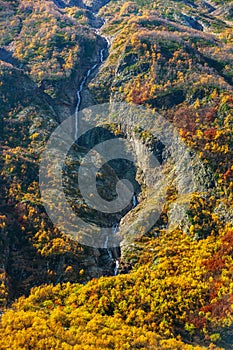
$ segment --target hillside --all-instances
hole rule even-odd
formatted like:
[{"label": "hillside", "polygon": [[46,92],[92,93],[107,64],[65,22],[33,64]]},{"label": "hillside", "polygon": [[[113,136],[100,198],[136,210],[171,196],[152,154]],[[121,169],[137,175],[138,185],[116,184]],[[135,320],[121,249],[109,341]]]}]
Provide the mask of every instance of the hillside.
[{"label": "hillside", "polygon": [[[0,97],[1,110],[0,119],[1,174],[0,185],[0,267],[1,349],[187,349],[233,349],[233,138],[233,1],[174,0],[165,2],[144,0],[127,1],[119,0],[63,0],[51,1],[1,0]],[[40,157],[53,131],[73,114],[77,117],[77,107],[88,108],[98,116],[109,103],[120,107],[111,114],[112,122],[105,126],[100,123],[94,131],[85,133],[68,151],[62,171],[62,186],[72,212],[89,224],[121,231],[124,236],[120,246],[86,244],[58,229],[47,213],[41,198],[39,180]],[[126,178],[133,186],[134,196],[125,208],[110,214],[90,208],[83,198],[77,174],[90,149],[107,140],[128,142],[136,156],[135,164],[119,157],[100,168],[96,176],[96,192],[109,203],[117,198],[117,180]],[[56,148],[51,156],[50,171],[55,165]],[[54,183],[50,182],[53,195],[59,199]],[[88,234],[79,229],[76,237]],[[53,205],[62,208],[63,204],[56,200]],[[132,110],[137,116],[132,123],[131,114]],[[71,218],[66,217],[64,224],[72,223]]]}]

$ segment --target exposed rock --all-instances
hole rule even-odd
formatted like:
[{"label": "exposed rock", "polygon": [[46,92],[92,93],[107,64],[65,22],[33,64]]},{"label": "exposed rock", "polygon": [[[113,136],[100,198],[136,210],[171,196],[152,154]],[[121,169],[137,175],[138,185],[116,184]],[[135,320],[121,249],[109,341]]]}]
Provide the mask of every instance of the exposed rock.
[{"label": "exposed rock", "polygon": [[80,7],[84,7],[83,1],[81,0],[53,0],[56,5],[61,8],[76,6]]},{"label": "exposed rock", "polygon": [[231,20],[233,17],[233,6],[230,2],[229,4],[223,5],[221,5],[221,4],[217,6],[215,11],[212,13],[213,15],[222,17],[223,19],[227,19]]},{"label": "exposed rock", "polygon": [[207,10],[208,13],[211,13],[217,9],[209,3],[205,1],[202,1],[200,4],[203,8]]},{"label": "exposed rock", "polygon": [[117,72],[120,73],[127,67],[128,67],[134,64],[138,61],[138,56],[136,54],[130,53],[126,55],[125,55],[123,59],[123,61],[122,59],[119,63],[118,69],[117,67]]},{"label": "exposed rock", "polygon": [[20,67],[20,62],[12,56],[12,52],[7,50],[6,48],[0,48],[0,60],[5,61],[3,62],[9,63],[14,66],[19,67]]},{"label": "exposed rock", "polygon": [[150,101],[151,105],[153,108],[156,107],[162,109],[172,108],[173,107],[181,103],[186,100],[186,95],[184,91],[182,90],[176,90],[178,91],[173,91],[169,93],[162,95]]},{"label": "exposed rock", "polygon": [[202,31],[203,31],[203,26],[199,23],[197,19],[192,17],[185,14],[182,14],[182,16],[186,24],[190,27],[197,30]]},{"label": "exposed rock", "polygon": [[172,187],[177,190],[177,196],[175,200],[171,202],[167,211],[167,228],[172,229],[177,227],[182,228],[186,233],[190,225],[187,215],[187,211],[192,194],[196,192],[201,193],[212,190],[215,186],[215,182],[211,170],[202,164],[198,157],[188,151],[179,141],[176,143],[175,139],[171,146],[166,149],[161,148],[160,150],[163,161],[161,165],[160,176],[159,175],[151,181],[151,167],[148,162],[150,158],[148,153],[141,143],[142,141],[131,135],[131,141],[134,145],[134,149],[137,155],[143,174],[140,178],[145,189],[144,197],[137,207],[128,213],[121,221],[120,229],[123,231],[124,239],[121,246],[122,263],[127,264],[128,258],[128,254],[132,255],[132,252],[140,249],[135,240],[144,234],[155,225],[160,228],[164,228],[164,222],[159,223],[159,219],[165,203],[165,197],[168,189]]},{"label": "exposed rock", "polygon": [[96,12],[103,6],[109,2],[109,0],[83,0],[84,5],[88,7],[87,8],[91,9],[92,11]]}]

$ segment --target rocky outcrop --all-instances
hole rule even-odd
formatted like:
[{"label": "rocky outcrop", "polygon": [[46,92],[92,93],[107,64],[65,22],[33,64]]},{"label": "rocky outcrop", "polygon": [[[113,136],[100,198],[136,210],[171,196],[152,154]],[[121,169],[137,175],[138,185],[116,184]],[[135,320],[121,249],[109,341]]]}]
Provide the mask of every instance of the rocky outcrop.
[{"label": "rocky outcrop", "polygon": [[[138,165],[137,178],[139,182],[144,189],[138,206],[127,214],[122,218],[120,227],[124,238],[121,244],[121,264],[123,269],[127,266],[129,259],[133,265],[133,260],[128,258],[136,253],[140,247],[137,243],[138,238],[149,231],[153,227],[172,229],[179,227],[188,232],[190,225],[187,215],[190,200],[193,193],[205,193],[214,190],[216,184],[212,173],[210,169],[202,164],[198,157],[187,149],[178,138],[174,139],[170,146],[166,147],[158,140],[154,143],[160,146],[157,149],[156,157],[161,160],[160,165],[160,169],[151,168],[151,157],[154,151],[149,144],[145,145],[145,142],[133,133],[129,136],[138,160]],[[170,189],[176,194],[175,199],[169,202],[165,198]],[[161,215],[166,204],[166,220],[161,220]]]},{"label": "rocky outcrop", "polygon": [[0,48],[0,60],[10,64],[17,67],[20,67],[20,63],[17,59],[16,60],[13,56],[12,52],[11,52],[5,48]]},{"label": "rocky outcrop", "polygon": [[56,5],[61,8],[77,6],[83,8],[84,6],[84,4],[82,0],[53,0],[55,4]]},{"label": "rocky outcrop", "polygon": [[206,9],[208,13],[211,13],[217,9],[212,5],[209,3],[205,1],[201,1],[200,5],[205,9]]},{"label": "rocky outcrop", "polygon": [[109,0],[83,0],[84,5],[88,8],[95,12],[96,12],[103,6],[109,2]]},{"label": "rocky outcrop", "polygon": [[60,7],[61,8],[77,6],[77,7],[84,8],[88,9],[94,12],[98,12],[99,9],[103,6],[109,2],[109,0],[53,0],[56,6]]},{"label": "rocky outcrop", "polygon": [[183,19],[185,23],[185,24],[194,29],[201,31],[203,31],[203,27],[196,18],[194,18],[185,14],[182,14]]}]

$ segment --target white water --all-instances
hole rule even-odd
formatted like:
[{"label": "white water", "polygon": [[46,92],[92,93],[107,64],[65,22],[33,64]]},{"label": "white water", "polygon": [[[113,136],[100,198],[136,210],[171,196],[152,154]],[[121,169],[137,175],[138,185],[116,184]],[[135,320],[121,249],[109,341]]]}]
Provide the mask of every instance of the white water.
[{"label": "white water", "polygon": [[136,207],[138,203],[137,200],[137,196],[135,195],[134,194],[132,199],[133,201],[133,208],[135,208]]},{"label": "white water", "polygon": [[[119,260],[116,259],[115,262],[114,275],[115,277],[118,273],[119,267],[120,263],[119,265]],[[115,223],[112,227],[112,234],[116,234],[119,229],[119,223]]]},{"label": "white water", "polygon": [[115,276],[117,276],[119,268],[119,262],[117,259],[115,262],[114,275]]},{"label": "white water", "polygon": [[108,236],[107,236],[104,243],[104,248],[107,249],[108,240]]},{"label": "white water", "polygon": [[108,237],[107,235],[104,243],[104,248],[107,249],[108,254],[110,259],[113,260],[113,257],[111,249],[108,248]]},{"label": "white water", "polygon": [[112,227],[112,234],[113,234],[117,233],[119,226],[118,222],[117,224],[116,222]]},{"label": "white water", "polygon": [[113,260],[113,258],[112,251],[109,249],[107,249],[108,254],[111,260]]},{"label": "white water", "polygon": [[[117,276],[119,270],[119,266],[120,266],[119,260],[116,259],[115,261],[114,276]],[[119,223],[115,223],[112,227],[112,234],[116,234],[117,230],[118,232],[119,227]],[[138,203],[137,196],[136,194],[133,194],[132,200],[133,202],[133,208],[135,208],[136,207]]]},{"label": "white water", "polygon": [[[101,49],[99,53],[100,61],[99,63],[95,63],[87,72],[83,78],[77,91],[77,102],[75,110],[75,139],[77,142],[78,138],[78,134],[79,128],[78,130],[79,122],[79,111],[81,103],[81,94],[83,90],[84,86],[87,81],[88,78],[95,69],[104,62],[105,58],[104,52],[110,47],[110,42],[108,38],[104,37],[107,43],[107,45],[105,48]],[[113,255],[111,249],[108,248],[108,237],[107,235],[104,244],[104,248],[107,249],[108,254],[110,259],[113,261]],[[118,275],[119,265],[119,260],[115,260],[114,276]],[[112,231],[111,229],[112,234],[116,234],[116,233],[119,229],[119,225],[120,224],[116,223],[112,226]],[[134,194],[133,199],[133,206],[134,208],[137,204],[137,198]],[[99,31],[97,28],[96,33],[96,34],[100,35]]]},{"label": "white water", "polygon": [[81,101],[81,93],[86,82],[91,73],[97,68],[97,66],[103,63],[105,58],[104,55],[105,50],[106,50],[109,48],[110,44],[109,40],[105,37],[104,37],[107,43],[107,47],[101,49],[99,54],[100,56],[100,61],[99,63],[95,63],[87,72],[85,76],[83,78],[77,91],[77,102],[75,110],[75,141],[77,141],[78,137],[78,132],[79,116],[79,112]]}]

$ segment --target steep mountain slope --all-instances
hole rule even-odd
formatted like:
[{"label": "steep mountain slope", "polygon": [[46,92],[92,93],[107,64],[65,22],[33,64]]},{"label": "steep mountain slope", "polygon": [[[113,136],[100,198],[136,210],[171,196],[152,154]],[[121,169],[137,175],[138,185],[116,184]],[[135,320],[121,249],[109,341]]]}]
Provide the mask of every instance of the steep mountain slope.
[{"label": "steep mountain slope", "polygon": [[[0,127],[1,145],[1,193],[0,219],[1,237],[0,253],[2,285],[0,290],[2,306],[11,305],[2,317],[0,348],[5,349],[205,349],[232,349],[233,301],[232,279],[233,269],[233,216],[232,209],[233,167],[232,162],[233,140],[232,46],[233,38],[232,1],[159,1],[137,0],[133,2],[113,0],[103,7],[108,1],[1,1],[2,19],[0,59],[1,65],[0,99],[1,103]],[[94,221],[112,224],[116,218],[94,217],[81,198],[75,173],[81,157],[97,138],[101,141],[109,135],[129,140],[137,152],[142,165],[133,170],[124,161],[118,161],[113,167],[119,177],[125,173],[134,185],[139,201],[138,206],[129,212],[130,207],[118,215],[117,220],[124,215],[119,226],[140,237],[132,242],[126,239],[121,247],[120,276],[88,280],[113,273],[112,262],[106,249],[96,249],[81,245],[55,228],[47,215],[41,202],[38,184],[39,157],[51,133],[61,121],[74,112],[77,101],[76,92],[87,70],[100,61],[100,50],[106,47],[106,42],[96,29],[103,24],[102,17],[106,21],[101,31],[110,41],[109,55],[98,71],[90,77],[82,92],[82,107],[108,102],[124,102],[145,107],[161,116],[177,129],[182,143],[189,151],[193,173],[194,188],[190,196],[179,196],[178,184],[185,186],[186,174],[175,170],[183,168],[180,144],[174,145],[180,158],[175,166],[160,141],[152,135],[152,131],[130,125],[127,115],[119,126],[110,125],[107,131],[100,127],[94,134],[86,135],[82,145],[74,145],[70,151],[64,176],[67,194],[75,212]],[[145,174],[148,165],[142,150],[143,145],[151,155],[157,156],[165,177],[157,181],[157,189],[162,187],[166,195],[162,213],[152,229],[141,236],[141,228],[134,224],[141,214],[145,219],[152,206],[148,199],[152,189]],[[116,174],[107,166],[99,176],[99,192],[112,199],[106,188],[109,182],[116,184]],[[22,297],[12,306],[13,299],[26,294],[35,286],[28,298]],[[168,173],[173,175],[170,182],[163,180]],[[100,7],[99,18],[94,14]]]},{"label": "steep mountain slope", "polygon": [[[112,39],[112,43],[109,57],[99,73],[89,86],[95,102],[103,102],[109,99],[113,101],[124,101],[147,106],[157,111],[177,127],[183,140],[195,154],[199,155],[203,170],[197,169],[205,183],[204,188],[194,195],[204,201],[202,211],[206,211],[201,220],[200,209],[191,208],[200,200],[196,199],[188,212],[198,214],[188,218],[192,225],[191,230],[200,238],[205,237],[213,231],[214,221],[207,213],[216,212],[221,220],[232,222],[232,70],[232,48],[231,26],[226,30],[224,22],[219,33],[214,34],[216,29],[215,21],[220,19],[208,14],[208,32],[197,31],[180,24],[180,14],[185,11],[187,15],[194,8],[179,2],[174,2],[173,6],[160,4],[147,4],[148,8],[153,7],[150,12],[139,4],[126,2],[122,7],[120,3],[118,8],[114,2],[102,11],[108,19],[105,31]],[[169,190],[171,200],[167,204],[166,211],[178,224],[179,210],[175,213],[169,209],[176,198],[176,191],[174,183]],[[202,6],[199,13],[199,3],[194,6],[196,12],[201,15],[206,11]],[[149,142],[150,136],[145,133],[143,143]],[[168,14],[171,9],[177,9],[172,15]],[[183,221],[183,226],[187,228],[188,223]],[[166,217],[165,224],[170,219]]]},{"label": "steep mountain slope", "polygon": [[[0,119],[1,131],[1,204],[2,232],[3,238],[1,258],[2,264],[2,278],[6,294],[11,298],[26,293],[34,285],[59,281],[67,276],[68,280],[81,281],[103,274],[102,270],[98,271],[98,252],[90,253],[90,249],[82,248],[73,242],[53,228],[40,202],[38,184],[38,175],[39,157],[46,141],[59,122],[74,112],[77,98],[76,92],[84,73],[95,63],[99,62],[99,50],[107,44],[90,26],[94,17],[90,11],[74,7],[61,9],[54,6],[53,2],[42,3],[33,1],[26,1],[14,2],[2,1],[2,15],[5,20],[1,36],[2,48],[0,52],[1,66],[1,114]],[[89,271],[84,277],[78,273],[87,264]],[[99,25],[100,21],[96,18],[93,25]],[[7,302],[3,294],[3,303]]]}]

